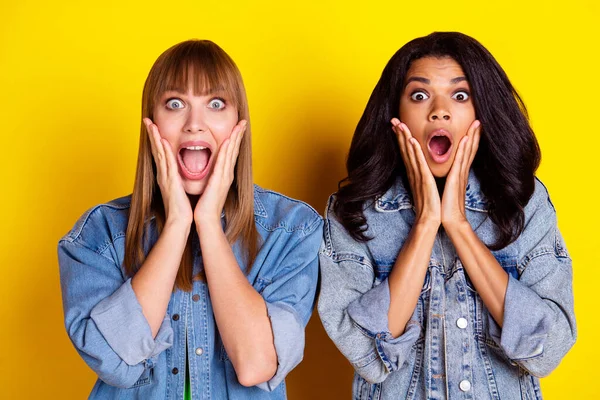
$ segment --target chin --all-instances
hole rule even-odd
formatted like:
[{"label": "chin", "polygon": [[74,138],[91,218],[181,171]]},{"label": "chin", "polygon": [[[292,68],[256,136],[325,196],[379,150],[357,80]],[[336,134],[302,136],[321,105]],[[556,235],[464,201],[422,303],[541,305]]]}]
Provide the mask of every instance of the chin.
[{"label": "chin", "polygon": [[444,178],[448,175],[450,170],[450,166],[440,165],[436,165],[432,166],[430,165],[429,167],[432,174],[435,178]]},{"label": "chin", "polygon": [[184,189],[187,194],[192,196],[196,195],[200,195],[204,192],[205,186],[205,182],[201,181],[186,181],[188,182],[184,182]]}]

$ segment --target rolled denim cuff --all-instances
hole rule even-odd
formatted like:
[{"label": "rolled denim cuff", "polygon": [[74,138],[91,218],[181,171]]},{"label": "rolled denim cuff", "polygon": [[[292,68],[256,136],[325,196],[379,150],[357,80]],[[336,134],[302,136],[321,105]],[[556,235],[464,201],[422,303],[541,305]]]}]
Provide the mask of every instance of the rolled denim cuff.
[{"label": "rolled denim cuff", "polygon": [[305,339],[304,326],[301,321],[294,308],[282,302],[272,303],[266,302],[268,315],[270,319],[274,340],[274,344],[277,355],[278,366],[275,375],[268,381],[257,385],[259,388],[269,392],[274,390],[285,378],[290,371],[302,361],[304,349]]},{"label": "rolled denim cuff", "polygon": [[[122,360],[129,365],[135,365],[152,358],[173,345],[173,332],[168,315],[164,319],[155,338],[152,338],[151,329],[142,311],[142,307],[139,303],[131,285],[131,279],[129,279],[111,295],[100,302],[91,310],[91,317],[109,345]],[[146,367],[152,367],[152,361],[145,363]]]},{"label": "rolled denim cuff", "polygon": [[386,280],[379,285],[373,288],[351,303],[348,308],[348,313],[358,328],[367,336],[375,340],[375,346],[378,354],[385,366],[388,372],[395,371],[401,367],[410,353],[412,347],[419,337],[421,332],[421,328],[419,324],[411,320],[407,324],[405,332],[395,339],[389,330],[389,324],[388,315],[390,303],[390,294],[388,281]]},{"label": "rolled denim cuff", "polygon": [[539,295],[516,279],[509,275],[508,285],[505,298],[503,325],[501,329],[492,317],[488,314],[488,323],[490,336],[503,350],[510,359],[516,361],[530,359],[541,355],[544,350],[544,345],[551,326],[551,316],[547,314],[548,308]]}]

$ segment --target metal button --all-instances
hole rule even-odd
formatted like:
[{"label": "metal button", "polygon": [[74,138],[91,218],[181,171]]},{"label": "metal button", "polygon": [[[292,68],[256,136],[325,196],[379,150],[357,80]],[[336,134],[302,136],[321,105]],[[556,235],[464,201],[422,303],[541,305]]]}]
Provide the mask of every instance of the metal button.
[{"label": "metal button", "polygon": [[461,329],[465,329],[467,327],[468,323],[467,319],[460,317],[462,318],[458,318],[456,322],[457,326]]},{"label": "metal button", "polygon": [[200,348],[196,348],[195,352],[197,356],[198,355],[199,356],[203,354],[203,349],[199,347]]},{"label": "metal button", "polygon": [[459,383],[459,387],[461,391],[466,392],[470,390],[471,388],[471,384],[468,380],[464,380]]},{"label": "metal button", "polygon": [[174,314],[172,317],[172,318],[174,321],[178,321],[180,317],[179,318],[179,314]]},{"label": "metal button", "polygon": [[179,371],[178,372],[178,367],[177,369],[176,367],[172,369],[172,373],[175,375],[177,375]]},{"label": "metal button", "polygon": [[200,297],[198,294],[194,294],[192,297],[192,299],[194,302],[198,302],[200,298]]}]

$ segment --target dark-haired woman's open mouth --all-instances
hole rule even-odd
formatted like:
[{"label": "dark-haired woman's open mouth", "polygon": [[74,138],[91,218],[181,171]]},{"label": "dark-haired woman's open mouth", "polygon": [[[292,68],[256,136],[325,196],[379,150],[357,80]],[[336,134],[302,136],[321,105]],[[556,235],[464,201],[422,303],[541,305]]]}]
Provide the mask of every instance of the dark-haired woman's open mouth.
[{"label": "dark-haired woman's open mouth", "polygon": [[179,149],[177,157],[181,174],[186,178],[192,180],[199,180],[204,178],[208,174],[212,151],[208,143],[200,141],[182,143]]},{"label": "dark-haired woman's open mouth", "polygon": [[427,143],[427,147],[431,158],[434,162],[439,163],[445,163],[449,158],[452,153],[451,151],[452,147],[452,135],[447,131],[443,129],[438,129],[430,133],[428,137]]}]

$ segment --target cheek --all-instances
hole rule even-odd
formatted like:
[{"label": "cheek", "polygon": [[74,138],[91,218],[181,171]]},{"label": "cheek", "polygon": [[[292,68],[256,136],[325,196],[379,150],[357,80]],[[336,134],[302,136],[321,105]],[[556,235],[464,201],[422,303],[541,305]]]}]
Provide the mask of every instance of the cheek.
[{"label": "cheek", "polygon": [[216,141],[219,146],[230,136],[233,130],[237,123],[237,114],[233,115],[229,115],[221,117],[216,117],[212,119],[210,125],[210,129],[213,134]]},{"label": "cheek", "polygon": [[159,112],[154,114],[154,118],[153,123],[157,126],[161,136],[171,142],[178,137],[178,132],[180,132],[182,123],[176,118],[172,116],[168,115]]}]

